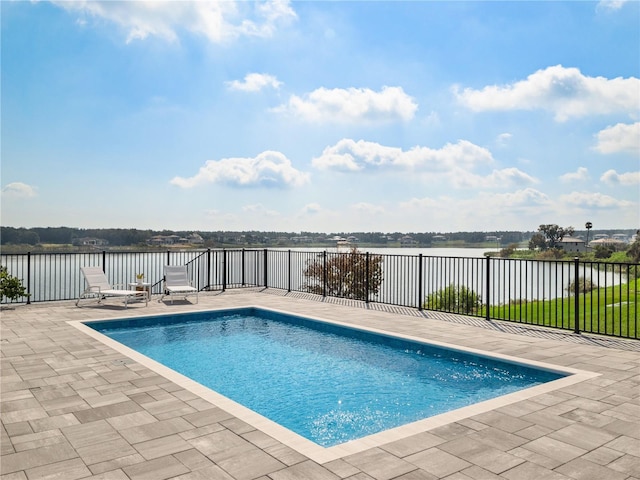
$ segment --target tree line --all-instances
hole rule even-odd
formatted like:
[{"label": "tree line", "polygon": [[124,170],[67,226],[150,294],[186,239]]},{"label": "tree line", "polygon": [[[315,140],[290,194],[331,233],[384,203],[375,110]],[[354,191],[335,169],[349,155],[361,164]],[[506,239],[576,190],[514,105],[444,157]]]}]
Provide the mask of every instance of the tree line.
[{"label": "tree line", "polygon": [[487,236],[499,237],[502,243],[519,243],[527,240],[532,233],[528,232],[503,231],[497,232],[397,232],[388,233],[380,232],[333,232],[327,233],[313,232],[243,231],[193,231],[118,229],[84,229],[68,227],[40,227],[30,228],[0,227],[0,245],[35,245],[44,244],[71,245],[79,238],[96,238],[107,241],[110,246],[125,246],[146,244],[152,237],[176,235],[184,238],[194,232],[202,237],[206,245],[213,246],[223,244],[273,244],[280,242],[300,243],[302,238],[305,243],[322,242],[335,242],[334,237],[355,238],[354,243],[373,244],[383,244],[400,242],[403,238],[417,245],[427,246],[442,241],[454,242],[477,243],[487,242]]},{"label": "tree line", "polygon": [[[19,228],[2,226],[0,230],[0,245],[39,245],[43,244],[64,245],[72,245],[75,240],[83,238],[96,238],[107,241],[109,246],[128,246],[145,245],[152,237],[160,235],[165,236],[176,235],[180,237],[186,237],[192,233],[197,233],[203,238],[205,247],[214,247],[224,245],[276,245],[281,244],[290,245],[308,243],[335,243],[334,237],[355,238],[354,243],[361,244],[384,245],[388,244],[395,245],[405,240],[404,246],[432,246],[445,242],[461,242],[467,244],[485,244],[494,242],[501,245],[520,244],[530,240],[537,232],[504,231],[468,232],[394,232],[390,233],[378,232],[333,232],[329,233],[309,232],[245,231],[180,231],[168,230],[108,229],[85,229],[69,227],[47,227]],[[591,233],[623,233],[631,235],[635,230],[595,230]]]}]

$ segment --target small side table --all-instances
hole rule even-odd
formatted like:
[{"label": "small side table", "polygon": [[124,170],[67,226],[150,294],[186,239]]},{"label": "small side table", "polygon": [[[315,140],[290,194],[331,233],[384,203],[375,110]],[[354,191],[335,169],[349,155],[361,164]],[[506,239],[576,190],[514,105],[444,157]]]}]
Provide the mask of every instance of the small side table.
[{"label": "small side table", "polygon": [[141,292],[139,296],[142,297],[145,295],[147,296],[147,300],[150,301],[151,299],[151,283],[145,282],[140,283],[138,282],[132,282],[127,285],[131,288],[129,289],[135,290]]}]

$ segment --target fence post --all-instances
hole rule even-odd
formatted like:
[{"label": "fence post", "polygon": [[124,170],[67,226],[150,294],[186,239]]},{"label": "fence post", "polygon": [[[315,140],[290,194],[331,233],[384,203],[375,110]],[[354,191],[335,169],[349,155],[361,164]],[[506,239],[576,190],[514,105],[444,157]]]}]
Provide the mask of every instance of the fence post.
[{"label": "fence post", "polygon": [[323,297],[327,296],[327,250],[323,251]]},{"label": "fence post", "polygon": [[207,290],[211,290],[211,250],[209,247],[207,250],[207,282],[206,280],[207,286]]},{"label": "fence post", "polygon": [[418,257],[419,264],[418,267],[418,280],[417,295],[418,311],[422,311],[423,307],[422,302],[422,298],[421,300],[423,285],[422,287],[423,265],[423,256],[421,252]]},{"label": "fence post", "polygon": [[486,302],[486,312],[485,314],[486,320],[491,321],[490,309],[491,279],[491,274],[490,270],[491,264],[491,257],[487,255],[486,257],[486,284],[485,288]]},{"label": "fence post", "polygon": [[265,247],[264,252],[264,287],[268,289],[268,251]]},{"label": "fence post", "polygon": [[222,270],[222,291],[224,292],[226,289],[226,272],[227,254],[226,249],[223,249]]},{"label": "fence post", "polygon": [[246,284],[245,275],[245,250],[243,247],[241,255],[241,276],[242,284],[243,288]]},{"label": "fence post", "polygon": [[288,253],[288,291],[290,294],[291,290],[291,251],[289,248]]},{"label": "fence post", "polygon": [[368,305],[369,302],[369,290],[370,286],[369,279],[369,274],[370,270],[369,265],[370,258],[368,250],[365,255],[365,259],[366,263],[365,268],[365,284],[366,298],[365,300]]},{"label": "fence post", "polygon": [[104,249],[102,252],[102,266],[103,272],[107,273],[106,272],[106,252]]},{"label": "fence post", "polygon": [[167,260],[166,265],[170,265],[171,264],[170,257],[170,250],[167,250]]},{"label": "fence post", "polygon": [[30,299],[31,297],[31,267],[30,269],[31,261],[31,252],[28,252],[27,255],[27,304],[31,303]]},{"label": "fence post", "polygon": [[574,261],[574,333],[578,334],[580,333],[579,318],[579,295],[580,291],[579,270],[579,258],[575,256]]}]

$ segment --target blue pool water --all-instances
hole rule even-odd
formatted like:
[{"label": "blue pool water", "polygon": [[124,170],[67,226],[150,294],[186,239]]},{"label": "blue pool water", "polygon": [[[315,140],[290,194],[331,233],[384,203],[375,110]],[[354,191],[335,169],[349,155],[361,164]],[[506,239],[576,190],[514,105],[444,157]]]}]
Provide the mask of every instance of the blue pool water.
[{"label": "blue pool water", "polygon": [[87,322],[88,326],[249,408],[324,447],[331,446],[546,382],[560,378],[563,374],[533,368],[403,339],[256,308],[239,309],[113,321]]}]

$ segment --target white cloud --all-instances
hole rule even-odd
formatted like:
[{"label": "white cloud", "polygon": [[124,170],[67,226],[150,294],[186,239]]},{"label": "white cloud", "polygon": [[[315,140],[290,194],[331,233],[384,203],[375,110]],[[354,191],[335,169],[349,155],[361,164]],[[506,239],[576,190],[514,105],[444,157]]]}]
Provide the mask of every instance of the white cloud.
[{"label": "white cloud", "polygon": [[448,184],[462,188],[504,188],[516,186],[525,186],[538,183],[537,179],[514,167],[496,170],[486,175],[475,174],[471,171],[479,166],[495,163],[491,152],[470,142],[461,140],[454,144],[447,144],[439,150],[426,147],[415,147],[406,151],[396,147],[383,146],[377,143],[360,140],[343,139],[333,146],[325,148],[321,156],[312,160],[312,165],[319,170],[335,170],[347,172],[355,172],[373,169],[388,169],[405,170],[409,169],[419,172],[437,173],[445,176]]},{"label": "white cloud", "polygon": [[596,135],[598,141],[595,149],[601,153],[608,154],[619,152],[625,152],[635,154],[640,154],[640,121],[632,124],[627,124],[619,123],[613,126],[608,127],[602,130]]},{"label": "white cloud", "polygon": [[302,210],[303,213],[308,214],[314,215],[322,211],[322,207],[317,203],[309,203],[304,206]]},{"label": "white cloud", "polygon": [[515,191],[496,194],[488,191],[470,191],[470,196],[464,197],[426,193],[424,197],[406,197],[407,201],[394,201],[385,198],[381,203],[361,202],[346,202],[332,208],[321,208],[316,204],[308,204],[301,208],[286,208],[279,212],[271,211],[259,204],[246,206],[240,218],[212,216],[209,224],[221,229],[285,231],[291,231],[291,225],[296,225],[295,230],[332,232],[345,231],[380,231],[384,232],[405,231],[486,231],[510,229],[515,230],[535,230],[539,224],[552,222],[562,225],[575,225],[577,218],[587,218],[595,224],[607,229],[606,225],[633,224],[637,221],[637,203],[620,201],[598,194],[590,198],[588,193],[573,194],[562,197],[552,196],[535,188],[528,187]]},{"label": "white cloud", "polygon": [[532,207],[549,206],[551,202],[548,196],[544,193],[532,188],[527,188],[513,192],[501,194],[494,194],[482,193],[478,196],[483,199],[482,201],[485,206],[484,210],[487,211],[485,202],[490,205],[511,210],[516,210],[523,207]]},{"label": "white cloud", "polygon": [[[456,201],[454,206],[457,211],[466,213],[466,221],[478,225],[484,224],[484,228],[490,230],[495,218],[500,218],[503,224],[515,226],[520,225],[520,229],[531,228],[527,226],[532,219],[545,214],[554,208],[553,202],[548,195],[536,189],[529,187],[515,191],[497,194],[486,192],[481,192],[474,198]],[[446,206],[452,215],[456,214],[452,207]]]},{"label": "white cloud", "polygon": [[237,215],[230,213],[226,212],[222,212],[216,209],[205,210],[204,214],[207,218],[207,222],[211,221],[215,225],[221,225],[220,229],[225,228],[221,226],[224,226],[233,224],[239,220]]},{"label": "white cloud", "polygon": [[190,178],[178,177],[173,178],[170,183],[183,188],[191,188],[204,183],[220,183],[244,187],[270,187],[281,188],[302,186],[309,181],[309,175],[294,168],[290,160],[280,152],[270,151],[264,151],[254,158],[228,158],[217,161],[213,160],[207,161],[204,166],[200,168],[197,174]]},{"label": "white cloud", "polygon": [[385,210],[382,206],[380,206],[365,202],[358,202],[358,203],[351,205],[350,208],[359,214],[366,215],[379,215],[384,214]]},{"label": "white cloud", "polygon": [[625,186],[640,185],[640,172],[630,172],[619,174],[614,170],[612,169],[605,172],[600,178],[600,180],[607,184],[612,185],[620,185]]},{"label": "white cloud", "polygon": [[618,200],[610,196],[597,192],[571,192],[571,193],[559,196],[559,201],[570,206],[595,209],[612,209],[628,207],[633,203],[625,200]]},{"label": "white cloud", "polygon": [[243,81],[236,80],[227,82],[226,83],[229,89],[248,92],[257,92],[267,87],[278,89],[282,83],[274,76],[266,74],[250,73],[245,76]]},{"label": "white cloud", "polygon": [[431,171],[447,171],[457,167],[470,168],[480,164],[490,164],[494,162],[490,151],[465,140],[461,140],[454,144],[449,143],[440,149],[433,149],[426,147],[415,147],[405,151],[400,148],[384,146],[377,143],[360,140],[342,139],[336,145],[325,148],[320,157],[314,158],[311,163],[316,169],[325,170],[360,171],[365,169],[386,167],[390,168],[417,169]]},{"label": "white cloud", "polygon": [[474,111],[503,110],[530,110],[543,109],[553,112],[557,121],[565,121],[572,117],[618,113],[636,115],[640,104],[640,79],[633,77],[608,79],[604,77],[590,77],[583,75],[578,68],[567,68],[557,65],[536,72],[528,76],[526,80],[519,81],[509,85],[501,86],[494,85],[485,87],[481,90],[467,88],[460,92],[458,86],[454,87],[454,92],[460,102]]},{"label": "white cloud", "polygon": [[465,199],[445,196],[434,198],[429,197],[421,198],[413,198],[408,201],[399,203],[400,212],[393,212],[395,218],[402,212],[407,219],[426,218],[448,227],[439,228],[443,230],[457,231],[463,229],[491,230],[497,217],[501,219],[501,225],[509,225],[514,229],[523,229],[531,228],[531,218],[537,218],[552,210],[554,204],[547,195],[533,188],[525,188],[518,191],[498,194],[482,192],[473,197]]},{"label": "white cloud", "polygon": [[512,134],[508,133],[502,133],[497,136],[496,140],[496,144],[499,146],[506,146],[509,141],[512,137]]},{"label": "white cloud", "polygon": [[8,184],[2,188],[2,196],[9,198],[29,198],[37,196],[36,187],[31,186],[22,182],[14,182]]},{"label": "white cloud", "polygon": [[401,87],[389,87],[385,86],[378,92],[365,88],[332,89],[320,88],[302,97],[294,95],[290,97],[289,102],[274,109],[278,113],[290,114],[307,121],[322,123],[327,122],[342,122],[346,123],[367,122],[409,121],[413,118],[418,107],[413,98],[406,94]]},{"label": "white cloud", "polygon": [[584,181],[589,179],[588,169],[584,167],[579,167],[576,172],[570,172],[563,175],[559,177],[562,182]]},{"label": "white cloud", "polygon": [[259,37],[271,37],[279,26],[297,17],[287,0],[269,0],[260,3],[228,1],[165,1],[147,0],[125,1],[69,1],[52,0],[54,4],[68,11],[80,14],[79,24],[87,24],[87,19],[95,18],[104,19],[114,23],[126,31],[127,42],[154,36],[170,41],[176,41],[182,29],[206,37],[210,42],[217,43],[227,42],[242,36]]},{"label": "white cloud", "polygon": [[276,217],[280,215],[277,211],[268,209],[264,205],[260,204],[252,204],[250,205],[246,205],[242,207],[242,211],[246,213],[250,213],[260,215],[258,216],[263,216]]},{"label": "white cloud", "polygon": [[597,4],[596,9],[598,11],[616,11],[622,8],[622,6],[629,0],[602,0]]},{"label": "white cloud", "polygon": [[506,188],[514,186],[524,186],[540,182],[535,178],[514,167],[498,170],[494,170],[488,175],[484,176],[471,173],[467,170],[459,169],[452,171],[451,178],[451,182],[458,187],[471,188]]},{"label": "white cloud", "polygon": [[401,209],[408,209],[417,210],[432,209],[439,206],[438,200],[428,197],[423,198],[413,198],[408,201],[402,202],[399,203]]}]

